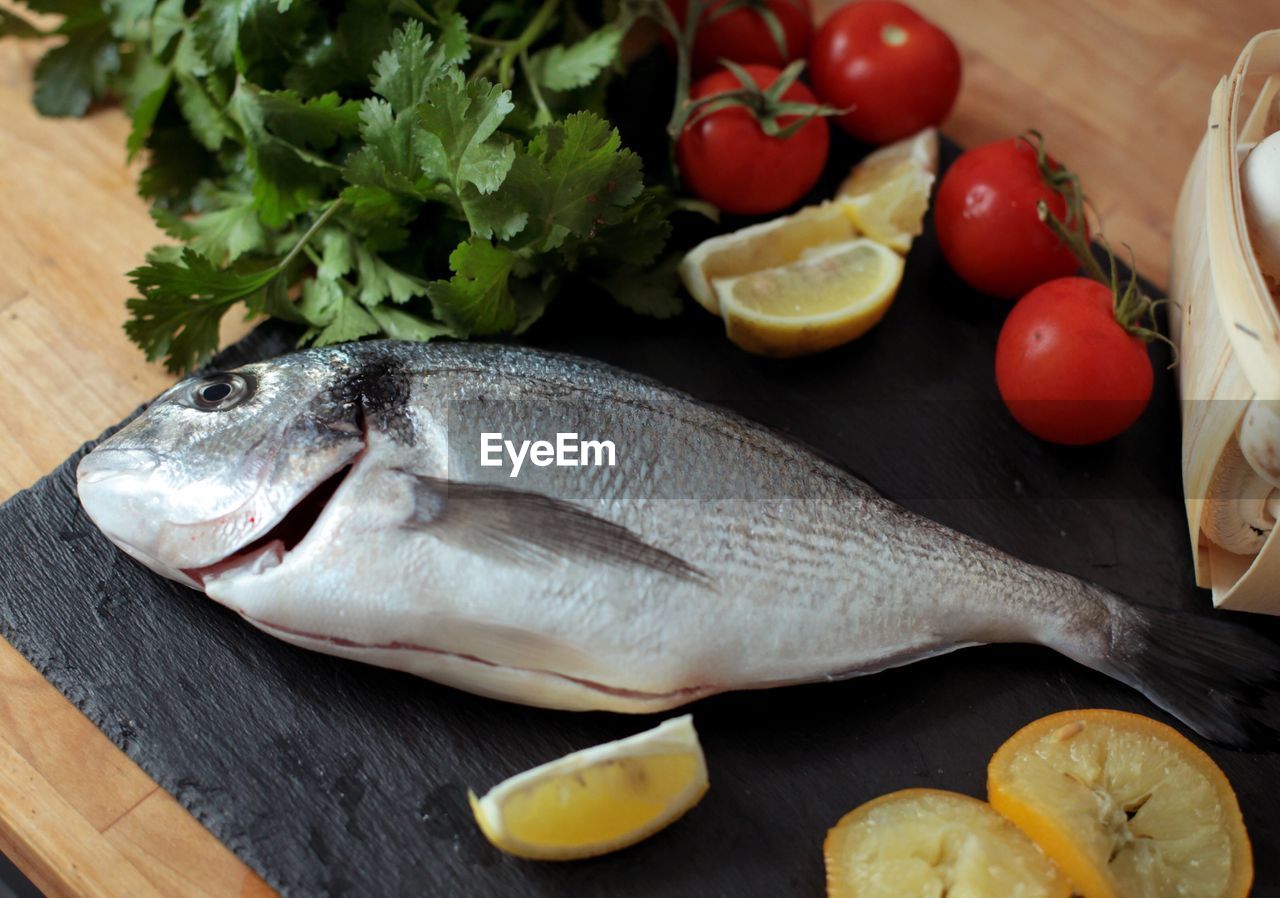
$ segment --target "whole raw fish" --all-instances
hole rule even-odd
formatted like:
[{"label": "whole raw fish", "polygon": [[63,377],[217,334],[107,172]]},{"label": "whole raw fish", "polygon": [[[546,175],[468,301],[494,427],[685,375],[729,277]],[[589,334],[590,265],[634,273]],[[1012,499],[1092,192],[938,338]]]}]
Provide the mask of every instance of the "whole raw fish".
[{"label": "whole raw fish", "polygon": [[[1133,686],[1207,737],[1238,744],[1272,737],[1280,712],[1280,655],[1273,643],[1237,623],[1144,607],[1070,576],[1027,564],[892,504],[846,472],[758,425],[603,364],[524,348],[372,342],[309,351],[181,382],[83,460],[78,471],[80,498],[93,521],[123,550],[166,577],[197,587],[266,632],[303,647],[410,672],[486,696],[553,708],[658,712],[714,693],[858,676],[983,642],[1037,642]],[[577,466],[551,464],[525,441],[556,442],[558,433],[578,437]],[[513,458],[527,449],[518,475]]]}]

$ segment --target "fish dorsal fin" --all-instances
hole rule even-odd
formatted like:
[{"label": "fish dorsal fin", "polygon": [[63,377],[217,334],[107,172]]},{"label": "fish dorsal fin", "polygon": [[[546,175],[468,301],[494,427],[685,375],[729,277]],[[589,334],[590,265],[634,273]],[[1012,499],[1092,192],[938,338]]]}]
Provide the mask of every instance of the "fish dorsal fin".
[{"label": "fish dorsal fin", "polygon": [[407,526],[429,532],[447,543],[478,552],[500,552],[506,559],[529,563],[545,563],[565,557],[620,566],[640,566],[681,579],[705,584],[711,582],[703,572],[681,558],[651,544],[632,531],[576,505],[543,494],[493,485],[450,481],[432,477],[414,476],[414,511]]}]

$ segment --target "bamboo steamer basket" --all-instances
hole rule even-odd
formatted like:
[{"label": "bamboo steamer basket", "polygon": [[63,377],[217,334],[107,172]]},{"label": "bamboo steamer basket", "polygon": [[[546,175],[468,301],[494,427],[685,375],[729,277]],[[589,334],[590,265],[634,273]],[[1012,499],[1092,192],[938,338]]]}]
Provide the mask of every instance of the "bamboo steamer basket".
[{"label": "bamboo steamer basket", "polygon": [[1182,407],[1182,463],[1187,513],[1198,585],[1212,589],[1215,607],[1280,614],[1280,430],[1280,313],[1251,245],[1241,190],[1240,166],[1249,149],[1266,135],[1280,130],[1280,29],[1256,35],[1245,47],[1230,74],[1219,83],[1212,97],[1207,130],[1182,187],[1174,223],[1170,284],[1172,336],[1180,351],[1178,375]]}]

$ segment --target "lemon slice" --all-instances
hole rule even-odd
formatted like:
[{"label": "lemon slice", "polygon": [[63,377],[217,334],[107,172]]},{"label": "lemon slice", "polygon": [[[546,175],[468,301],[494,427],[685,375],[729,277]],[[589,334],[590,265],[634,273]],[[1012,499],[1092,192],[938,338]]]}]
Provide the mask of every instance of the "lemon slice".
[{"label": "lemon slice", "polygon": [[850,812],[829,832],[824,847],[829,898],[935,898],[942,895],[957,898],[1069,898],[1071,886],[1039,848],[985,803],[961,794],[927,789],[909,789],[880,797]]},{"label": "lemon slice", "polygon": [[791,215],[781,217],[708,239],[691,250],[678,266],[678,272],[690,294],[707,310],[718,314],[720,310],[712,280],[739,276],[797,261],[807,251],[823,245],[850,240],[858,234],[844,204],[829,201],[819,205],[806,207]]},{"label": "lemon slice", "polygon": [[903,258],[878,242],[861,238],[810,250],[795,262],[737,277],[713,280],[713,285],[729,339],[748,352],[777,357],[789,357],[822,351],[859,337],[881,320],[894,298],[903,273]]},{"label": "lemon slice", "polygon": [[497,847],[516,856],[539,860],[572,860],[604,854],[634,844],[667,826],[697,804],[708,788],[705,760],[689,714],[632,737],[578,751],[505,780],[481,798],[469,792],[471,807],[483,834]]},{"label": "lemon slice", "polygon": [[1086,898],[1244,898],[1252,882],[1252,854],[1236,798],[1224,774],[1205,753],[1171,728],[1141,716],[1115,711],[1068,711],[1036,721],[1015,734],[993,755],[987,775],[990,804],[1018,825],[1051,856]]},{"label": "lemon slice", "polygon": [[904,254],[909,250],[914,237],[921,233],[938,164],[938,139],[936,129],[928,128],[913,136],[874,151],[856,166],[838,191],[838,200],[844,204],[859,232]]}]

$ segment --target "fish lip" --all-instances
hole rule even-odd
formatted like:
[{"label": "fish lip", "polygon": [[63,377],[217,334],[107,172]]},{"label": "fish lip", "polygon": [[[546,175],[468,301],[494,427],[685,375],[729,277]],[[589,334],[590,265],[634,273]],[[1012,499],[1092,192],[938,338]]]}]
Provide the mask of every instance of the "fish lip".
[{"label": "fish lip", "polygon": [[146,567],[166,578],[171,579],[185,586],[198,589],[202,588],[202,584],[184,570],[172,568],[129,544],[117,542],[114,545],[126,554]]},{"label": "fish lip", "polygon": [[[211,581],[258,575],[282,564],[296,550],[302,547],[310,540],[318,522],[366,452],[363,446],[358,452],[343,461],[321,479],[310,491],[298,498],[280,518],[268,528],[237,546],[216,561],[195,567],[181,569],[181,574],[196,584],[203,591]],[[290,546],[282,536],[270,537],[289,524],[290,518],[306,507],[317,493],[327,489],[329,493],[314,514],[306,513],[304,534]]]},{"label": "fish lip", "polygon": [[283,540],[273,539],[256,550],[241,554],[243,549],[231,553],[219,562],[197,568],[184,569],[180,572],[195,582],[200,590],[205,590],[211,582],[260,573],[282,564],[287,554]]},{"label": "fish lip", "polygon": [[150,473],[160,466],[160,456],[150,450],[135,448],[100,445],[87,453],[77,465],[76,476],[78,485],[99,483],[116,478],[130,476],[143,476]]}]

